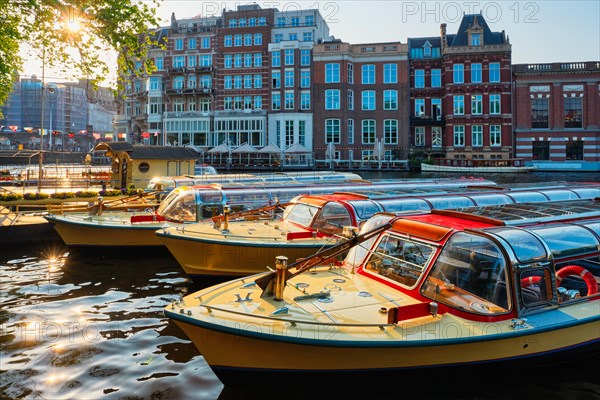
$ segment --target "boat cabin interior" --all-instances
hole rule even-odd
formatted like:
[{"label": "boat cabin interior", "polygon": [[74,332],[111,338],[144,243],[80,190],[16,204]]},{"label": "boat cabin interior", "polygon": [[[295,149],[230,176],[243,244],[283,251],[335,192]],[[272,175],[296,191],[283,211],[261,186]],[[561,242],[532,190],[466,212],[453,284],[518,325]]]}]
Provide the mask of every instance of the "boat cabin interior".
[{"label": "boat cabin interior", "polygon": [[599,200],[579,200],[564,202],[537,204],[518,204],[472,208],[461,210],[433,210],[429,213],[404,217],[390,214],[377,214],[366,223],[361,232],[390,221],[393,227],[371,242],[352,248],[345,262],[354,266],[359,272],[426,301],[439,303],[440,312],[454,312],[503,319],[527,315],[573,302],[598,297],[598,286],[600,282],[600,223]]}]

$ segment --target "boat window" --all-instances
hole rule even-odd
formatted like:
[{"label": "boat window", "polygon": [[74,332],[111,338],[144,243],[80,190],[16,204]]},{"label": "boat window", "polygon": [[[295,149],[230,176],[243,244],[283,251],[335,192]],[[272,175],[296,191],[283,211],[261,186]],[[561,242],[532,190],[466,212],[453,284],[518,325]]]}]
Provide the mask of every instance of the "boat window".
[{"label": "boat window", "polygon": [[488,238],[465,232],[456,232],[446,243],[423,285],[422,294],[447,305],[467,311],[485,314],[504,313],[510,308],[511,304],[508,294],[506,270],[506,260],[498,246]]},{"label": "boat window", "polygon": [[585,221],[575,222],[574,224],[580,225],[585,227],[596,234],[596,236],[600,237],[600,222],[596,220],[592,220],[594,221]]},{"label": "boat window", "polygon": [[378,274],[408,287],[413,287],[419,279],[434,251],[433,246],[415,242],[392,235],[388,234],[383,236],[366,264],[366,270]]},{"label": "boat window", "polygon": [[506,204],[511,204],[515,202],[509,197],[503,194],[486,194],[488,195],[479,194],[477,195],[470,195],[471,200],[475,201],[477,206],[486,206]]},{"label": "boat window", "polygon": [[467,197],[463,196],[442,196],[438,197],[425,197],[432,205],[434,209],[455,209],[460,208],[471,207],[475,205],[473,201]]},{"label": "boat window", "polygon": [[352,220],[348,211],[343,205],[336,202],[328,202],[323,206],[312,224],[312,228],[320,232],[332,235],[341,234],[343,230],[344,226],[352,226]]},{"label": "boat window", "polygon": [[368,200],[354,200],[348,202],[354,209],[357,219],[361,220],[365,220],[369,218],[378,212],[382,211],[377,205],[377,204],[372,201]]},{"label": "boat window", "polygon": [[225,191],[226,202],[233,209],[240,209],[260,207],[268,205],[271,199],[269,194],[267,191],[261,190],[236,189],[234,190],[229,190]]},{"label": "boat window", "polygon": [[486,229],[486,232],[492,233],[499,236],[505,240],[513,251],[517,259],[522,263],[530,262],[547,258],[547,254],[544,246],[538,238],[529,232],[521,229],[509,227],[493,228]]},{"label": "boat window", "polygon": [[396,213],[407,212],[419,211],[423,211],[427,212],[431,210],[431,207],[428,202],[422,199],[418,199],[403,199],[383,200],[379,202],[386,212]]},{"label": "boat window", "polygon": [[572,190],[578,194],[580,198],[584,199],[600,197],[600,189],[596,188],[574,188],[570,189]]},{"label": "boat window", "polygon": [[195,192],[192,190],[184,190],[182,191],[177,191],[178,195],[174,201],[170,201],[160,212],[160,215],[169,220],[180,222],[196,222],[196,209]]},{"label": "boat window", "polygon": [[515,193],[507,193],[507,196],[511,197],[518,203],[543,202],[548,201],[548,198],[542,194],[537,192],[523,192],[519,193],[513,192]]},{"label": "boat window", "polygon": [[559,303],[561,303],[596,294],[600,289],[600,257],[595,256],[562,263],[556,265],[557,286]]},{"label": "boat window", "polygon": [[552,273],[549,268],[532,268],[520,269],[519,267],[517,275],[519,286],[518,292],[519,294],[519,298],[523,307],[531,307],[538,306],[549,301],[553,298],[552,293]]},{"label": "boat window", "polygon": [[[351,248],[348,253],[345,259],[345,264],[354,267],[360,266],[370,253],[370,251],[378,236],[377,235]],[[371,231],[389,222],[394,216],[383,214],[377,214],[363,223],[360,229],[360,233]]]},{"label": "boat window", "polygon": [[550,225],[537,226],[529,228],[529,230],[539,235],[545,241],[555,258],[561,258],[578,256],[595,252],[600,248],[600,244],[598,238],[590,231],[584,227],[572,224],[554,224]]},{"label": "boat window", "polygon": [[303,203],[296,203],[285,208],[283,218],[287,221],[293,222],[305,227],[310,227],[312,221],[314,217],[318,212],[319,208],[315,206]]},{"label": "boat window", "polygon": [[188,190],[185,188],[177,188],[179,189],[172,190],[161,202],[161,203],[157,209],[157,213],[164,216],[164,212],[172,207],[173,207],[173,203],[176,203],[183,190]]},{"label": "boat window", "polygon": [[569,190],[565,189],[558,189],[556,190],[542,190],[541,192],[545,194],[552,201],[574,200],[579,199],[579,196],[573,192]]}]

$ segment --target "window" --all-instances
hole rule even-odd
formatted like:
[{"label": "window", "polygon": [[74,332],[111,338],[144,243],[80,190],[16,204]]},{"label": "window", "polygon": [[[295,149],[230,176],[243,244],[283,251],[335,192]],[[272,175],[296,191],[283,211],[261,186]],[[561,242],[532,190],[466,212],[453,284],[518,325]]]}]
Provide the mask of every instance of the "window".
[{"label": "window", "polygon": [[564,128],[582,128],[582,97],[564,97]]},{"label": "window", "polygon": [[415,138],[414,142],[415,146],[419,147],[421,146],[425,146],[425,127],[415,127]]},{"label": "window", "polygon": [[305,18],[305,26],[313,26],[314,24],[314,16],[312,15],[306,15]]},{"label": "window", "polygon": [[304,120],[299,120],[298,123],[298,142],[303,145],[306,145],[306,121]]},{"label": "window", "polygon": [[532,159],[535,160],[549,160],[549,141],[534,141],[532,144]]},{"label": "window", "polygon": [[501,126],[499,125],[490,125],[490,146],[501,146]]},{"label": "window", "polygon": [[184,77],[182,76],[177,76],[173,78],[173,89],[183,89],[184,83]]},{"label": "window", "polygon": [[272,109],[275,110],[280,110],[281,108],[281,94],[277,92],[273,92],[272,95]]},{"label": "window", "polygon": [[531,100],[531,129],[548,129],[549,123],[548,98],[535,98]]},{"label": "window", "polygon": [[180,99],[174,99],[173,102],[173,111],[178,112],[183,112],[185,107],[183,100],[184,99],[178,98]]},{"label": "window", "polygon": [[432,98],[431,101],[432,115],[432,119],[436,121],[440,121],[442,117],[442,106],[441,99],[439,98]]},{"label": "window", "polygon": [[325,90],[325,109],[328,110],[339,110],[340,108],[340,90],[338,89],[327,89],[329,90]]},{"label": "window", "polygon": [[341,123],[339,119],[325,119],[325,143],[340,143],[341,133]]},{"label": "window", "polygon": [[175,41],[175,50],[183,50],[184,46],[183,43],[183,39],[181,38],[176,38]]},{"label": "window", "polygon": [[454,126],[454,140],[453,145],[459,147],[464,146],[465,140],[465,127],[461,125],[457,126]]},{"label": "window", "polygon": [[288,36],[288,40],[291,41],[296,41],[297,39],[297,33],[289,33]]},{"label": "window", "polygon": [[238,22],[238,26],[241,27],[245,27],[246,25],[246,19],[244,18],[240,18]]},{"label": "window", "polygon": [[384,144],[393,145],[398,144],[398,120],[392,119],[384,120]]},{"label": "window", "polygon": [[162,98],[160,97],[150,97],[149,100],[149,114],[161,114],[162,112]]},{"label": "window", "polygon": [[235,19],[230,19],[229,22],[229,26],[230,28],[234,28],[237,27],[237,20]]},{"label": "window", "polygon": [[273,71],[272,74],[272,88],[275,89],[281,88],[281,75],[280,71]]},{"label": "window", "polygon": [[471,46],[480,46],[481,44],[481,34],[477,33],[472,33],[471,36]]},{"label": "window", "polygon": [[173,68],[183,68],[184,66],[184,56],[174,56],[173,59]]},{"label": "window", "polygon": [[281,34],[274,34],[274,43],[280,43],[283,39],[283,35]]},{"label": "window", "polygon": [[285,94],[285,108],[286,110],[290,110],[294,109],[294,105],[295,101],[294,96],[294,92],[292,91],[286,91]]},{"label": "window", "polygon": [[149,86],[149,90],[162,90],[162,78],[159,76],[152,76],[151,78],[150,76]]},{"label": "window", "polygon": [[474,125],[471,127],[472,133],[472,143],[471,143],[473,147],[479,147],[483,146],[483,126],[481,125]]},{"label": "window", "polygon": [[244,78],[244,88],[247,89],[252,88],[253,80],[253,76],[251,75],[245,75]]},{"label": "window", "polygon": [[473,63],[475,64],[471,64],[471,83],[481,83],[482,81],[482,64],[478,63]]},{"label": "window", "polygon": [[375,84],[375,65],[369,64],[362,66],[362,84]]},{"label": "window", "polygon": [[212,66],[212,54],[203,54],[201,55],[200,56],[200,65],[203,67],[208,67]]},{"label": "window", "polygon": [[258,74],[254,75],[254,88],[262,88],[262,76]]},{"label": "window", "polygon": [[300,54],[301,52],[301,66],[310,66],[311,52],[309,49],[301,49]]},{"label": "window", "polygon": [[398,91],[396,90],[384,90],[383,95],[384,93],[384,110],[397,110],[398,108]]},{"label": "window", "polygon": [[163,57],[157,57],[154,62],[155,66],[156,66],[157,70],[164,70],[164,61]]},{"label": "window", "polygon": [[310,110],[311,106],[310,96],[310,92],[308,91],[302,91],[300,95],[301,95],[301,102],[300,106],[301,110]]},{"label": "window", "polygon": [[415,116],[419,118],[426,116],[425,115],[425,99],[421,98],[417,98],[416,100],[415,98]]},{"label": "window", "polygon": [[234,102],[233,106],[235,110],[241,110],[242,108],[242,97],[240,96],[235,96],[234,98]]},{"label": "window", "polygon": [[238,34],[234,35],[234,45],[235,47],[239,47],[242,46],[243,40],[242,41],[243,37],[242,34]]},{"label": "window", "polygon": [[338,63],[327,63],[329,64],[325,64],[325,83],[339,83],[340,81],[340,64]]},{"label": "window", "polygon": [[258,110],[262,109],[262,96],[254,96],[254,100],[253,101],[254,105],[254,109]]},{"label": "window", "polygon": [[462,95],[455,95],[453,98],[453,114],[456,115],[464,115],[464,96]]},{"label": "window", "polygon": [[569,139],[566,144],[566,160],[583,160],[584,152],[583,140]]},{"label": "window", "polygon": [[258,25],[261,26],[265,26],[266,24],[266,17],[259,17],[258,20]]},{"label": "window", "polygon": [[251,34],[244,34],[244,46],[252,46],[253,40],[253,35]]},{"label": "window", "polygon": [[256,18],[249,18],[248,21],[248,26],[256,26]]},{"label": "window", "polygon": [[224,68],[232,68],[233,64],[233,55],[231,54],[226,54],[224,57]]},{"label": "window", "polygon": [[281,65],[281,55],[280,51],[275,51],[273,52],[272,53],[272,67],[280,67]]},{"label": "window", "polygon": [[252,109],[253,105],[252,98],[252,96],[245,96],[244,99],[244,109]]},{"label": "window", "polygon": [[187,87],[191,89],[192,89],[196,88],[197,80],[197,79],[196,75],[189,75],[188,78],[188,82]]},{"label": "window", "polygon": [[294,49],[285,49],[285,65],[293,65],[294,63]]},{"label": "window", "polygon": [[301,82],[300,87],[303,88],[310,88],[310,80],[311,82],[310,75],[310,70],[301,70],[300,72],[301,78]]},{"label": "window", "polygon": [[196,56],[194,55],[191,55],[187,56],[187,66],[190,67],[195,67],[196,65]]},{"label": "window", "polygon": [[500,81],[500,63],[496,62],[494,62],[489,64],[489,82],[494,83],[499,83]]},{"label": "window", "polygon": [[347,93],[347,97],[348,105],[347,104],[348,110],[354,110],[354,91],[351,89],[349,89]]},{"label": "window", "polygon": [[254,45],[262,45],[262,34],[260,33],[255,33],[254,36]]},{"label": "window", "polygon": [[397,75],[397,64],[384,64],[384,83],[387,84],[394,84],[398,82]]},{"label": "window", "polygon": [[285,27],[285,17],[277,17],[277,27]]},{"label": "window", "polygon": [[425,71],[422,69],[418,69],[416,70],[415,71],[415,88],[424,88],[425,86]]},{"label": "window", "polygon": [[501,102],[500,94],[490,94],[490,114],[492,114],[497,115],[501,113],[501,105],[500,100]]},{"label": "window", "polygon": [[225,97],[224,100],[224,110],[232,110],[232,97]]},{"label": "window", "polygon": [[209,75],[201,75],[200,78],[201,85],[199,85],[203,88],[212,88],[212,77]]},{"label": "window", "polygon": [[254,66],[257,67],[262,67],[262,54],[260,53],[254,53]]},{"label": "window", "polygon": [[211,41],[210,37],[202,37],[201,40],[201,45],[202,49],[207,49],[211,48]]},{"label": "window", "polygon": [[196,38],[189,38],[188,41],[188,49],[196,49]]},{"label": "window", "polygon": [[442,87],[441,86],[441,70],[439,69],[432,69],[431,72],[431,87],[436,88]]},{"label": "window", "polygon": [[369,90],[367,90],[362,92],[362,110],[375,110],[376,107],[375,102],[375,91]]},{"label": "window", "polygon": [[244,67],[252,67],[253,57],[251,53],[245,53],[244,56]]},{"label": "window", "polygon": [[313,33],[311,32],[303,32],[303,41],[308,42],[312,42],[313,40]]},{"label": "window", "polygon": [[294,70],[286,70],[285,73],[285,87],[294,87]]},{"label": "window", "polygon": [[242,66],[242,54],[241,54],[237,53],[239,54],[234,54],[234,67],[237,68],[241,68]]},{"label": "window", "polygon": [[234,89],[241,89],[242,87],[242,76],[240,75],[235,75],[234,78]]},{"label": "window", "polygon": [[296,27],[300,26],[299,17],[292,17],[291,20],[291,26]]},{"label": "window", "polygon": [[471,98],[471,114],[476,115],[481,115],[482,113],[483,99],[482,101],[483,96],[481,95],[472,95]]},{"label": "window", "polygon": [[353,84],[354,76],[353,69],[353,65],[352,63],[348,63],[347,66],[347,71],[348,77],[347,79],[349,84]]},{"label": "window", "polygon": [[442,146],[442,135],[441,128],[439,127],[432,127],[432,132],[431,134],[432,140],[431,144],[432,148],[441,148]]},{"label": "window", "polygon": [[348,144],[353,144],[354,142],[354,119],[350,118],[349,118],[347,122],[348,136]]},{"label": "window", "polygon": [[362,143],[365,144],[374,144],[376,139],[376,121],[374,120],[362,120]]},{"label": "window", "polygon": [[225,35],[224,38],[224,47],[232,47],[232,35]]},{"label": "window", "polygon": [[464,65],[462,64],[454,64],[453,67],[453,83],[456,84],[460,84],[464,83]]}]

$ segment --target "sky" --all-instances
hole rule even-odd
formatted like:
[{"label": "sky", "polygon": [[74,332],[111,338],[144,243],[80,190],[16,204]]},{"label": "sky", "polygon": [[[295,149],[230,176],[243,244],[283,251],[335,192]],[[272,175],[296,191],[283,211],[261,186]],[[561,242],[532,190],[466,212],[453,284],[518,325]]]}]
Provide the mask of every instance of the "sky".
[{"label": "sky", "polygon": [[[555,0],[531,1],[502,0],[498,1],[404,1],[394,0],[380,1],[376,0],[298,1],[237,1],[189,0],[161,0],[157,12],[165,27],[170,21],[172,11],[178,19],[190,18],[198,15],[207,16],[220,15],[224,9],[235,10],[237,5],[256,3],[263,8],[275,7],[281,10],[318,9],[329,26],[330,34],[341,40],[354,44],[399,41],[405,44],[409,37],[439,36],[441,23],[447,23],[447,33],[452,34],[457,32],[463,13],[482,13],[492,31],[505,31],[512,45],[512,60],[514,64],[595,61],[600,60],[600,0],[562,1]],[[41,76],[41,65],[31,61],[23,74]],[[51,71],[46,71],[46,76],[56,78]]]}]

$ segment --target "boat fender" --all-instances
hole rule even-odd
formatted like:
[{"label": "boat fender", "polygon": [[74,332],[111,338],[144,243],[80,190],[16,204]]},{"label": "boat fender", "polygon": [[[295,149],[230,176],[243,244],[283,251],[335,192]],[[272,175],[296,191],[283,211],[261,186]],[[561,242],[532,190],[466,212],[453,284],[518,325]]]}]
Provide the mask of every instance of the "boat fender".
[{"label": "boat fender", "polygon": [[561,285],[563,279],[567,276],[572,275],[581,277],[585,282],[587,286],[587,296],[592,295],[598,293],[598,285],[592,273],[582,267],[578,265],[569,265],[562,268],[556,272],[557,286]]},{"label": "boat fender", "polygon": [[542,277],[538,276],[528,276],[530,277],[522,278],[521,281],[521,287],[524,288],[530,287],[530,286],[538,284],[541,281]]}]

